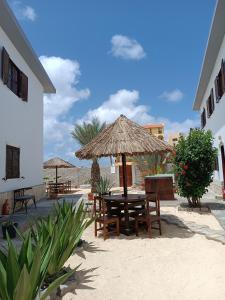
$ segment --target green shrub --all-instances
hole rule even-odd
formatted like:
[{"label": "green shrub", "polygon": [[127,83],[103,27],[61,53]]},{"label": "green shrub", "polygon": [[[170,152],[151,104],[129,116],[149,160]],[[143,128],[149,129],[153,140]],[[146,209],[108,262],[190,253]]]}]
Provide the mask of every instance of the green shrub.
[{"label": "green shrub", "polygon": [[200,205],[200,200],[203,195],[207,192],[207,188],[212,181],[213,174],[217,151],[213,146],[213,138],[211,132],[198,129],[195,129],[190,131],[189,135],[185,138],[181,137],[175,149],[176,153],[174,160],[174,168],[176,180],[178,187],[178,193],[182,196],[187,198],[190,205],[195,206]]},{"label": "green shrub", "polygon": [[33,248],[31,234],[30,232],[23,238],[21,247],[17,250],[7,235],[7,247],[4,251],[0,249],[0,298],[3,300],[33,300],[37,298],[43,300],[55,289],[67,279],[72,273],[72,272],[63,275],[56,279],[40,294],[41,288],[43,284],[51,258],[52,252],[52,243],[50,243],[41,249],[37,243]]},{"label": "green shrub", "polygon": [[63,267],[65,263],[74,251],[85,229],[91,224],[92,220],[86,218],[86,213],[84,210],[84,205],[82,202],[78,207],[74,207],[73,204],[69,204],[64,201],[61,205],[59,204],[55,205],[55,214],[50,216],[46,219],[42,219],[38,220],[32,230],[32,235],[35,245],[40,246],[41,251],[45,249],[47,244],[52,243],[51,259],[48,265],[47,272],[48,279],[56,277],[63,272]]},{"label": "green shrub", "polygon": [[100,195],[108,194],[110,191],[112,187],[112,184],[111,184],[109,179],[106,177],[102,177],[101,175],[100,180],[96,185],[96,192]]}]

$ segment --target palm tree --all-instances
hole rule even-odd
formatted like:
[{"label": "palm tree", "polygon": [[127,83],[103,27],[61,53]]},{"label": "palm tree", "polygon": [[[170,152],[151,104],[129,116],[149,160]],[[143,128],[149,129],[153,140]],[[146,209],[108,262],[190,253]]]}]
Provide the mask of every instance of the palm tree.
[{"label": "palm tree", "polygon": [[[106,123],[101,123],[99,119],[95,117],[90,123],[86,122],[84,122],[81,124],[76,124],[74,125],[74,129],[71,133],[74,139],[77,140],[82,147],[89,143],[90,142],[106,127]],[[100,170],[97,157],[92,159],[93,160],[91,170],[91,180],[92,192],[96,192],[96,185],[100,180]]]}]

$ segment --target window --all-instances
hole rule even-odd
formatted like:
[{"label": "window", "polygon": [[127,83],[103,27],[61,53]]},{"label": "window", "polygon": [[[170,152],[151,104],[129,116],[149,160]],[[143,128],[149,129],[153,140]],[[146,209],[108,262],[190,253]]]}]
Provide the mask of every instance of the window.
[{"label": "window", "polygon": [[206,124],[206,113],[205,108],[204,108],[201,115],[201,127],[204,128]]},{"label": "window", "polygon": [[215,107],[214,104],[214,98],[213,89],[211,89],[211,93],[207,101],[207,113],[208,119],[212,114],[213,112]]},{"label": "window", "polygon": [[3,47],[2,54],[2,79],[4,84],[15,94],[22,99],[22,100],[27,101],[28,97],[28,79],[26,75],[21,71],[19,69],[13,62],[10,58],[6,50]]},{"label": "window", "polygon": [[6,179],[20,178],[20,149],[12,146],[7,145],[6,148]]},{"label": "window", "polygon": [[158,128],[158,134],[162,134],[162,128]]},{"label": "window", "polygon": [[219,101],[223,95],[225,90],[225,65],[223,60],[222,59],[221,67],[219,72],[215,80],[215,90],[216,98],[216,102],[220,102]]}]

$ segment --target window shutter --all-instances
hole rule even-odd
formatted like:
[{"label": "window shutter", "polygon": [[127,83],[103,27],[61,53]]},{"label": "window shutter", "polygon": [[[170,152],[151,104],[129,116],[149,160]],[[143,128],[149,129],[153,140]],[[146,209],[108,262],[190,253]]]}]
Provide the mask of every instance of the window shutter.
[{"label": "window shutter", "polygon": [[8,83],[9,67],[9,61],[10,59],[8,54],[4,47],[3,46],[2,53],[2,79],[4,84],[7,84]]},{"label": "window shutter", "polygon": [[20,150],[19,148],[15,148],[13,151],[13,166],[12,164],[13,172],[13,178],[19,178],[20,176]]},{"label": "window shutter", "polygon": [[13,176],[12,161],[13,163],[13,155],[12,148],[9,146],[7,146],[6,149],[6,178],[9,179],[7,178],[12,178]]},{"label": "window shutter", "polygon": [[215,80],[215,89],[216,101],[218,104],[219,100],[218,86],[218,75]]},{"label": "window shutter", "polygon": [[222,83],[222,90],[224,93],[225,89],[225,63],[223,59],[222,58],[221,67]]},{"label": "window shutter", "polygon": [[206,104],[207,110],[207,116],[209,119],[210,115],[210,96],[207,100]]},{"label": "window shutter", "polygon": [[212,88],[211,90],[211,104],[212,112],[213,112],[215,108],[214,97],[214,93]]},{"label": "window shutter", "polygon": [[28,77],[22,72],[20,72],[20,89],[19,96],[23,99],[21,100],[27,101],[28,99]]}]

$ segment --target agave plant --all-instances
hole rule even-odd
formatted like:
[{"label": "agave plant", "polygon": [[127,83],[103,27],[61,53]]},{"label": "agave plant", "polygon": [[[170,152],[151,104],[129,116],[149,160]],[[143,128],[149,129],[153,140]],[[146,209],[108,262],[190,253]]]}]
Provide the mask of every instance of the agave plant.
[{"label": "agave plant", "polygon": [[23,238],[21,246],[18,251],[12,243],[8,235],[7,236],[7,247],[4,251],[0,249],[0,299],[7,300],[33,300],[38,298],[41,300],[46,299],[48,295],[68,278],[72,273],[72,271],[61,276],[55,280],[41,293],[41,288],[45,279],[52,253],[52,243],[50,242],[47,247],[41,249],[38,244],[33,248],[31,234],[30,232]]},{"label": "agave plant", "polygon": [[36,245],[40,245],[40,250],[45,249],[48,243],[52,242],[51,260],[48,265],[47,272],[48,278],[54,278],[61,274],[63,270],[63,266],[75,249],[84,231],[91,223],[93,219],[86,219],[86,213],[84,210],[84,205],[82,202],[78,207],[74,207],[73,204],[69,204],[64,201],[62,205],[58,204],[55,207],[55,214],[45,219],[38,220],[32,230],[32,236]]},{"label": "agave plant", "polygon": [[97,183],[96,188],[97,193],[100,195],[108,194],[110,191],[112,187],[112,184],[111,184],[109,179],[106,177],[102,177],[101,175],[99,183]]}]

